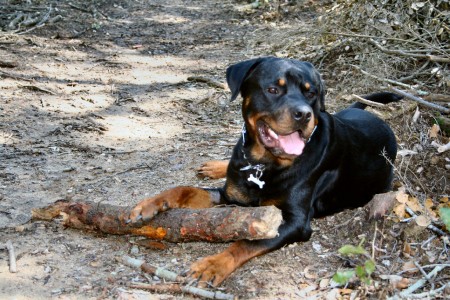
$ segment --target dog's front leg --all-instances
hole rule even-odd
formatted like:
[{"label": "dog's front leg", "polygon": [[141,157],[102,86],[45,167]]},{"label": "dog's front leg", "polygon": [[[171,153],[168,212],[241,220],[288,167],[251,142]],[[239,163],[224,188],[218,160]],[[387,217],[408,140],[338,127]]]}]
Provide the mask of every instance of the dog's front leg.
[{"label": "dog's front leg", "polygon": [[221,203],[222,197],[219,189],[205,189],[192,187],[180,186],[165,191],[151,198],[144,200],[137,204],[131,212],[129,218],[130,222],[136,222],[142,219],[145,221],[150,219],[160,212],[164,211],[171,208],[208,208]]},{"label": "dog's front leg", "polygon": [[285,223],[280,226],[279,231],[279,236],[272,239],[253,241],[244,240],[235,242],[222,252],[218,254],[206,257],[191,265],[189,276],[198,280],[198,285],[203,287],[209,284],[216,286],[220,285],[232,272],[252,258],[275,250],[280,248],[287,244],[299,241],[308,240],[311,234],[310,221],[309,213],[305,211],[306,215],[300,214],[294,216],[284,216]]}]

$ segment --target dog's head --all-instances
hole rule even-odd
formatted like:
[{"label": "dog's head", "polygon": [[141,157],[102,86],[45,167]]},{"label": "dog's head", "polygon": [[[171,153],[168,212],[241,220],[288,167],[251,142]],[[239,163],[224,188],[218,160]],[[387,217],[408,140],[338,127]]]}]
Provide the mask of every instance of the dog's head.
[{"label": "dog's head", "polygon": [[241,93],[243,100],[242,110],[248,133],[254,140],[255,144],[250,152],[255,159],[260,159],[267,156],[267,152],[279,159],[286,159],[290,160],[302,154],[304,148],[318,122],[317,117],[320,111],[325,111],[324,100],[325,96],[324,85],[317,70],[309,63],[295,60],[270,57],[264,57],[241,62],[231,66],[227,70],[227,81],[232,93],[231,101]]}]

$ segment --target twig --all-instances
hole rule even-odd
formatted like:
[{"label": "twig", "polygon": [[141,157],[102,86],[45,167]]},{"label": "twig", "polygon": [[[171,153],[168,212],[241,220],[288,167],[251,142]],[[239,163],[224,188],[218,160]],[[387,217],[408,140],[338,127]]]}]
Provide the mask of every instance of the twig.
[{"label": "twig", "polygon": [[[421,267],[424,269],[431,268],[439,266],[446,267],[450,267],[450,264],[428,264],[430,265],[425,265]],[[400,275],[399,276],[407,272],[417,271],[417,270],[416,266],[415,268],[409,268],[401,271],[395,274],[398,275]]]},{"label": "twig", "polygon": [[186,278],[179,275],[175,273],[162,268],[152,266],[146,263],[142,260],[132,258],[128,256],[122,256],[121,262],[131,267],[138,268],[145,272],[173,282],[179,282],[176,284],[162,285],[160,288],[155,285],[150,285],[142,283],[132,283],[130,287],[140,288],[153,290],[169,292],[183,292],[188,293],[202,297],[210,299],[220,299],[231,300],[235,298],[232,294],[226,294],[219,291],[214,292],[188,285],[182,285],[178,283],[185,283]]},{"label": "twig", "polygon": [[0,61],[0,67],[9,68],[14,68],[18,66],[18,63],[14,61],[2,61],[4,60]]},{"label": "twig", "polygon": [[16,273],[17,271],[16,258],[14,248],[12,243],[9,239],[6,243],[6,247],[8,251],[9,255],[9,271],[12,273]]},{"label": "twig", "polygon": [[[427,227],[427,228],[440,236],[447,236],[447,233],[446,233],[432,224],[429,224]],[[412,209],[407,206],[405,208],[406,212],[412,216],[414,218],[418,217],[417,216],[417,215]]]},{"label": "twig", "polygon": [[16,75],[5,72],[0,70],[0,76],[14,79],[18,80],[22,80],[30,82],[34,81],[32,80],[34,79],[30,79]]},{"label": "twig", "polygon": [[426,292],[421,293],[413,294],[408,295],[408,299],[430,299],[435,297],[433,296],[437,296],[437,294],[441,292],[448,286],[450,287],[450,284],[448,283],[440,287],[440,288]]},{"label": "twig", "polygon": [[362,69],[358,66],[354,65],[349,65],[351,66],[358,70],[363,74],[367,76],[371,77],[379,81],[390,83],[390,84],[404,87],[409,89],[413,89],[414,88],[410,85],[406,84],[400,82],[385,78],[382,78],[378,76],[371,74]]},{"label": "twig", "polygon": [[434,62],[450,63],[450,58],[441,57],[433,55],[428,55],[412,53],[409,53],[402,50],[393,50],[385,48],[372,39],[368,39],[370,40],[368,41],[381,51],[388,54],[391,54],[403,56],[418,58],[424,58]]},{"label": "twig", "polygon": [[442,153],[446,151],[450,150],[450,142],[446,144],[438,147],[437,151],[440,153]]},{"label": "twig", "polygon": [[30,32],[35,30],[36,29],[40,28],[45,26],[45,24],[40,24],[38,25],[37,25],[25,31],[23,31],[16,34],[21,35],[22,35]]},{"label": "twig", "polygon": [[102,184],[111,178],[114,178],[115,176],[124,174],[132,171],[144,169],[152,169],[152,166],[150,166],[147,164],[143,165],[145,166],[137,166],[129,168],[123,171],[118,172],[111,175],[106,176],[106,177],[101,179],[96,182],[91,183],[92,185],[96,185],[97,186]]},{"label": "twig", "polygon": [[138,282],[132,282],[126,285],[131,288],[142,289],[148,290],[157,293],[182,293],[181,287],[180,284],[176,283],[155,284],[150,284]]},{"label": "twig", "polygon": [[384,104],[368,100],[361,97],[355,94],[352,94],[351,96],[351,100],[354,100],[370,106],[372,106],[382,108],[387,107]]},{"label": "twig", "polygon": [[[48,9],[47,13],[44,16],[35,26],[25,31],[23,31],[16,34],[21,35],[27,33],[28,33],[38,28],[45,26],[45,23],[49,18],[53,10],[53,8],[51,5]],[[31,25],[30,23],[29,25]]]},{"label": "twig", "polygon": [[356,216],[360,213],[358,212],[357,212],[352,216],[354,217],[349,218],[345,221],[344,222],[334,226],[333,228],[334,230],[338,229],[343,226],[347,226],[350,222],[354,221]]},{"label": "twig", "polygon": [[56,95],[56,93],[50,90],[36,86],[37,85],[21,85],[21,87],[26,88],[30,90],[38,91],[53,95]]},{"label": "twig", "polygon": [[143,260],[135,259],[131,257],[127,256],[123,256],[121,260],[122,263],[128,266],[135,268],[139,268],[146,273],[158,276],[159,277],[174,282],[183,282],[185,281],[185,277],[180,276],[177,274],[168,270],[164,269],[165,268],[154,267],[146,263]]},{"label": "twig", "polygon": [[430,94],[428,95],[423,97],[425,100],[430,101],[450,102],[450,95],[442,94]]},{"label": "twig", "polygon": [[[405,183],[405,188],[411,195],[415,195],[415,193],[414,189],[411,188],[406,176],[402,174],[400,169],[385,155],[387,155],[385,151],[383,151],[382,154],[388,164],[391,165],[394,171],[397,175],[399,178],[401,182]],[[420,184],[423,190],[425,190],[424,189],[420,183],[419,181],[419,186]],[[415,173],[411,173],[414,174],[415,176]],[[407,167],[406,167],[407,169],[409,168]]]},{"label": "twig", "polygon": [[427,281],[432,285],[432,289],[434,289],[434,283],[432,282],[430,277],[419,264],[418,262],[414,261],[415,266],[417,267]]},{"label": "twig", "polygon": [[187,78],[188,81],[199,82],[205,83],[213,87],[222,89],[226,89],[227,87],[224,83],[214,80],[210,78],[199,76],[192,76]]},{"label": "twig", "polygon": [[374,236],[372,242],[372,253],[371,258],[374,262],[375,260],[375,253],[376,249],[375,245],[377,230],[377,222],[375,222]]},{"label": "twig", "polygon": [[9,23],[8,28],[11,29],[15,29],[18,23],[22,21],[25,17],[25,15],[23,13],[19,12],[17,16]]},{"label": "twig", "polygon": [[[351,33],[335,32],[326,31],[314,30],[306,30],[302,31],[296,31],[297,34],[306,33],[328,34],[339,36],[353,37],[357,38],[374,39],[380,38],[379,36],[369,35]],[[429,48],[429,45],[422,43],[409,39],[404,39],[387,37],[383,37],[384,40],[399,41],[401,42],[414,44],[422,47]],[[433,50],[429,50],[435,52],[437,52]]]},{"label": "twig", "polygon": [[396,79],[400,82],[403,82],[408,80],[412,80],[414,78],[419,75],[425,74],[429,74],[423,72],[428,65],[429,65],[430,61],[426,61],[420,68],[414,71],[414,72],[407,76],[400,78]]},{"label": "twig", "polygon": [[68,3],[68,6],[77,10],[88,13],[92,13],[92,11],[83,8],[75,5],[71,3]]},{"label": "twig", "polygon": [[418,97],[404,91],[391,87],[391,90],[419,103],[430,108],[432,108],[448,114],[449,112],[450,114],[450,109],[433,103],[426,101],[420,97]]},{"label": "twig", "polygon": [[135,282],[128,285],[129,287],[136,288],[145,289],[161,293],[161,292],[182,293],[187,293],[209,299],[232,300],[236,298],[230,294],[226,294],[219,291],[214,292],[188,285],[184,286],[176,283],[168,284],[157,284],[159,285]]},{"label": "twig", "polygon": [[86,9],[78,6],[71,3],[68,3],[68,4],[70,7],[83,12],[89,13],[95,16],[96,14],[97,13],[98,13],[104,17],[105,19],[109,19],[109,17],[105,14],[100,11],[95,7],[92,7],[92,9]]},{"label": "twig", "polygon": [[[412,285],[408,288],[403,291],[398,295],[401,297],[408,298],[413,292],[422,287],[425,285],[428,279],[419,279],[416,283]],[[445,265],[438,265],[429,273],[427,274],[428,278],[431,278],[437,275],[437,273],[438,273],[446,267]]]}]

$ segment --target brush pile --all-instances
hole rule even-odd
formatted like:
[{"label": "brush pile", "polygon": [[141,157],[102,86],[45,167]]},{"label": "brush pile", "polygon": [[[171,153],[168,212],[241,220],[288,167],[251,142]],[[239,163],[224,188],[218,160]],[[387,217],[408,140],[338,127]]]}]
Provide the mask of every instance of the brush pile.
[{"label": "brush pile", "polygon": [[373,79],[398,86],[415,91],[419,94],[435,93],[446,94],[450,85],[450,74],[448,66],[450,59],[450,47],[448,43],[450,32],[449,22],[450,14],[448,1],[428,1],[420,2],[413,0],[386,0],[366,1],[347,0],[337,1],[318,19],[320,32],[314,35],[317,43],[325,46],[317,52],[310,54],[312,59],[321,65],[326,64],[328,70],[340,70],[331,76],[337,81],[350,83],[354,86],[358,81],[363,89],[367,83],[365,79],[369,78],[372,83]]}]

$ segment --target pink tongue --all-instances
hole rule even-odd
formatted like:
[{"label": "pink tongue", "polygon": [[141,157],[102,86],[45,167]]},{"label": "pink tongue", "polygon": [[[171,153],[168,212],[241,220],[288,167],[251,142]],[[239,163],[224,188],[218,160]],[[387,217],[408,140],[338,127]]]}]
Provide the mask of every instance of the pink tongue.
[{"label": "pink tongue", "polygon": [[280,135],[278,136],[278,140],[280,144],[280,146],[284,151],[285,153],[293,155],[301,155],[305,146],[305,142],[300,136],[298,132],[296,131],[289,135],[284,136]]}]

